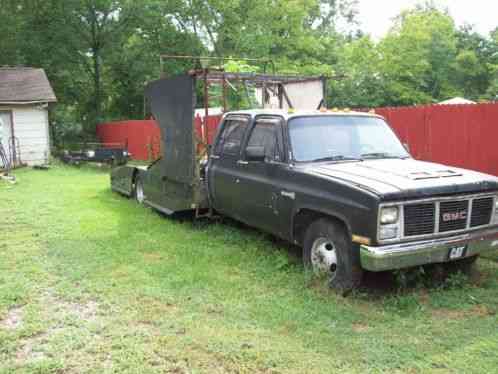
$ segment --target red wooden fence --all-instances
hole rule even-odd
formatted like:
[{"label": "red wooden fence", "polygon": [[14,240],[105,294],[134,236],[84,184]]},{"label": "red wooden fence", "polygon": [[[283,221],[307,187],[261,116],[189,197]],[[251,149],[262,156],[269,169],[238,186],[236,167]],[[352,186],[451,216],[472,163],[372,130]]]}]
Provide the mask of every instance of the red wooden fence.
[{"label": "red wooden fence", "polygon": [[155,153],[160,136],[160,132],[159,128],[154,120],[130,120],[128,121],[123,121],[100,124],[97,127],[97,135],[100,141],[104,143],[128,143],[128,150],[131,154],[133,159],[138,160],[146,160],[150,157],[149,153],[151,152],[148,147],[152,147]]},{"label": "red wooden fence", "polygon": [[[144,160],[154,159],[158,157],[160,153],[160,130],[157,124],[154,120],[131,120],[127,121],[119,121],[101,124],[97,125],[97,135],[100,141],[104,143],[128,143],[128,151],[131,153],[134,160]],[[206,131],[208,142],[210,145],[214,139],[221,116],[218,115],[208,116]],[[197,116],[194,122],[196,130],[196,134],[199,139],[202,139],[202,120],[200,116]]]},{"label": "red wooden fence", "polygon": [[[491,104],[459,105],[435,105],[376,109],[376,113],[385,117],[402,141],[409,145],[412,155],[417,159],[436,162],[481,171],[498,176],[498,103]],[[129,149],[135,160],[147,160],[150,156],[151,143],[153,156],[157,155],[160,136],[159,128],[153,120],[123,121],[99,125],[97,131],[98,136],[102,142],[116,143],[128,141]],[[207,133],[208,141],[212,143],[221,116],[210,116],[208,120]],[[201,135],[201,117],[196,117],[195,123],[197,135]]]},{"label": "red wooden fence", "polygon": [[454,105],[437,105],[391,108],[381,108],[374,110],[379,114],[385,117],[402,141],[409,145],[412,155],[417,159],[436,162],[480,171],[498,176],[498,103],[490,104]]}]

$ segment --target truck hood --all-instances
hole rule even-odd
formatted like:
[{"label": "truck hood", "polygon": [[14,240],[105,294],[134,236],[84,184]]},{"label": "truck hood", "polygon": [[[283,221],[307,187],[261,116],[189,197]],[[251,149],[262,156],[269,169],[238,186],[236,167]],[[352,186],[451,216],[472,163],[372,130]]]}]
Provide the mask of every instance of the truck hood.
[{"label": "truck hood", "polygon": [[464,169],[456,168],[434,163],[420,161],[412,159],[381,159],[379,160],[367,160],[360,162],[351,162],[309,165],[305,167],[305,172],[325,178],[337,180],[341,182],[350,183],[365,190],[375,193],[383,200],[392,200],[412,198],[422,198],[432,196],[495,191],[498,190],[498,178],[485,174]]}]

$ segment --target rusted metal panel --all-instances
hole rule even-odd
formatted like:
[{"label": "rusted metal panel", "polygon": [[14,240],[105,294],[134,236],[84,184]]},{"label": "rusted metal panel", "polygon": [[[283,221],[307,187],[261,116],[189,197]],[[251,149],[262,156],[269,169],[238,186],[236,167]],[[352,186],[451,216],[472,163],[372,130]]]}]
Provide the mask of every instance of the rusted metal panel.
[{"label": "rusted metal panel", "polygon": [[193,128],[195,101],[195,79],[187,74],[152,82],[146,87],[145,94],[148,103],[150,103],[151,111],[159,126],[161,133],[161,146],[162,150],[161,177],[183,183],[193,184],[195,176],[195,142]]}]

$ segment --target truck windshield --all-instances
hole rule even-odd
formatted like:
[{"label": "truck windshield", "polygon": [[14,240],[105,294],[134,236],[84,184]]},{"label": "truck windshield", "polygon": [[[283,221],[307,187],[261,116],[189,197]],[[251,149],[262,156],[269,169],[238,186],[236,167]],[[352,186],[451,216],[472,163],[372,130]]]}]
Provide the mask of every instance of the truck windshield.
[{"label": "truck windshield", "polygon": [[360,160],[388,158],[406,158],[410,156],[389,126],[381,118],[362,116],[315,116],[294,118],[289,121],[289,131],[294,161],[300,162],[337,161]]}]

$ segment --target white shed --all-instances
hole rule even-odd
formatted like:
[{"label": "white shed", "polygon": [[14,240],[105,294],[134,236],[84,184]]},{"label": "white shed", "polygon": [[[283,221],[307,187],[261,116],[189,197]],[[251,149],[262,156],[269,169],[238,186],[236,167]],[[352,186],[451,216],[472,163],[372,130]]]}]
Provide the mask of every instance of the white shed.
[{"label": "white shed", "polygon": [[43,69],[19,67],[0,67],[0,141],[11,160],[15,164],[38,165],[48,163],[50,155],[50,137],[48,115],[48,105],[57,101],[51,86]]}]

